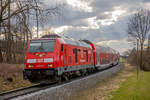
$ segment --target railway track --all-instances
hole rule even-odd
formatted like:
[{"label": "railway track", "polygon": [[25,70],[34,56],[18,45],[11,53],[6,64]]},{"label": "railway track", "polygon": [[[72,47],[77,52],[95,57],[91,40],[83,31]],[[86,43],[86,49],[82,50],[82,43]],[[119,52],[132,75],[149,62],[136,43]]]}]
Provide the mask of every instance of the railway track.
[{"label": "railway track", "polygon": [[19,96],[24,95],[38,91],[44,89],[52,87],[54,84],[54,83],[50,84],[38,84],[31,86],[23,88],[21,88],[9,91],[1,93],[0,94],[0,100],[6,100],[18,97]]},{"label": "railway track", "polygon": [[61,82],[63,83],[58,83],[44,84],[37,84],[29,87],[21,88],[13,90],[6,92],[0,93],[0,100],[6,100],[16,98],[16,97],[32,93],[42,90],[53,87],[64,84],[68,83],[72,81],[77,80],[82,78],[87,77],[94,74],[98,73],[111,68],[116,66],[111,66],[111,67],[103,69],[100,69],[100,70],[89,74],[89,75],[77,77],[67,81]]}]

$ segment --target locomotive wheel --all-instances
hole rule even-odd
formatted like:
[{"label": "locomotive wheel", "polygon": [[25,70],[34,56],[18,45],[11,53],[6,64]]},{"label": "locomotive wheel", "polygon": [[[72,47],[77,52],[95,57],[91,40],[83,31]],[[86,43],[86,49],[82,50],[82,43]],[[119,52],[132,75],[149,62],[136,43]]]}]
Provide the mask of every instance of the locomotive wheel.
[{"label": "locomotive wheel", "polygon": [[84,73],[84,76],[87,76],[88,74],[88,72]]},{"label": "locomotive wheel", "polygon": [[61,78],[63,78],[60,80],[64,81],[68,81],[69,79],[69,74],[68,73],[64,73]]},{"label": "locomotive wheel", "polygon": [[65,80],[68,81],[69,80],[67,76],[65,76]]},{"label": "locomotive wheel", "polygon": [[60,76],[58,76],[58,83],[62,83],[62,77]]}]

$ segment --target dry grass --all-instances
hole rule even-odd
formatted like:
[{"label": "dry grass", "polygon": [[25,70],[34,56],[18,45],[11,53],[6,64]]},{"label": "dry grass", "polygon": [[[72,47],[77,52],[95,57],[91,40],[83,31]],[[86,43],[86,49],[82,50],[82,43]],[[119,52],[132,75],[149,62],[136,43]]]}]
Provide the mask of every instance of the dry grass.
[{"label": "dry grass", "polygon": [[1,74],[0,72],[0,77],[3,77],[12,76],[16,74],[22,74],[22,73],[24,66],[25,65],[21,65],[17,64],[19,65],[15,64],[0,64],[0,70]]},{"label": "dry grass", "polygon": [[0,92],[8,91],[14,89],[28,86],[32,85],[30,82],[23,80],[23,77],[22,72],[24,67],[23,63],[22,65],[20,64],[0,64]]},{"label": "dry grass", "polygon": [[129,76],[133,75],[133,73],[132,73],[134,69],[135,68],[127,64],[125,64],[125,66],[121,71],[121,72],[114,76],[110,78],[106,79],[99,83],[95,86],[93,88],[89,88],[85,90],[79,91],[71,96],[70,98],[69,96],[69,100],[108,100],[106,99],[111,98],[111,92],[117,90],[120,86],[120,84],[126,80]]}]

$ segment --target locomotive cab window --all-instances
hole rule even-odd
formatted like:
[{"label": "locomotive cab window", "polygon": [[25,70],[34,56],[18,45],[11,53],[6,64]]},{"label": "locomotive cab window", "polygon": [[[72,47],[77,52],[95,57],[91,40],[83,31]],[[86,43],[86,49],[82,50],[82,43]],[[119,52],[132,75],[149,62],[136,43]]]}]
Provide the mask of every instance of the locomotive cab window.
[{"label": "locomotive cab window", "polygon": [[55,40],[32,40],[30,41],[29,52],[53,52],[54,50],[55,44]]}]

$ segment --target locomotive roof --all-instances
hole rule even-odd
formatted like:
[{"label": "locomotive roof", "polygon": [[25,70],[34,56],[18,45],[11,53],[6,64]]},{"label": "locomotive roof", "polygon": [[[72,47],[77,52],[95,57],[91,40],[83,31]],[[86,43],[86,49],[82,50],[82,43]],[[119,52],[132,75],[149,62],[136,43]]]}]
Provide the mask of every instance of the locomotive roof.
[{"label": "locomotive roof", "polygon": [[46,34],[48,35],[44,35],[40,38],[60,38],[62,37],[56,34]]},{"label": "locomotive roof", "polygon": [[64,37],[63,39],[67,45],[68,44],[79,46],[91,48],[91,46],[87,44],[82,41],[78,41],[70,38],[66,38]]},{"label": "locomotive roof", "polygon": [[91,46],[86,43],[82,41],[77,40],[70,38],[58,35],[59,34],[48,34],[50,35],[45,35],[41,37],[44,39],[56,39],[56,38],[64,42],[64,43],[73,45],[78,46],[86,47],[91,48]]},{"label": "locomotive roof", "polygon": [[94,44],[96,48],[103,52],[111,52],[115,51],[115,50],[105,45],[100,45]]}]

